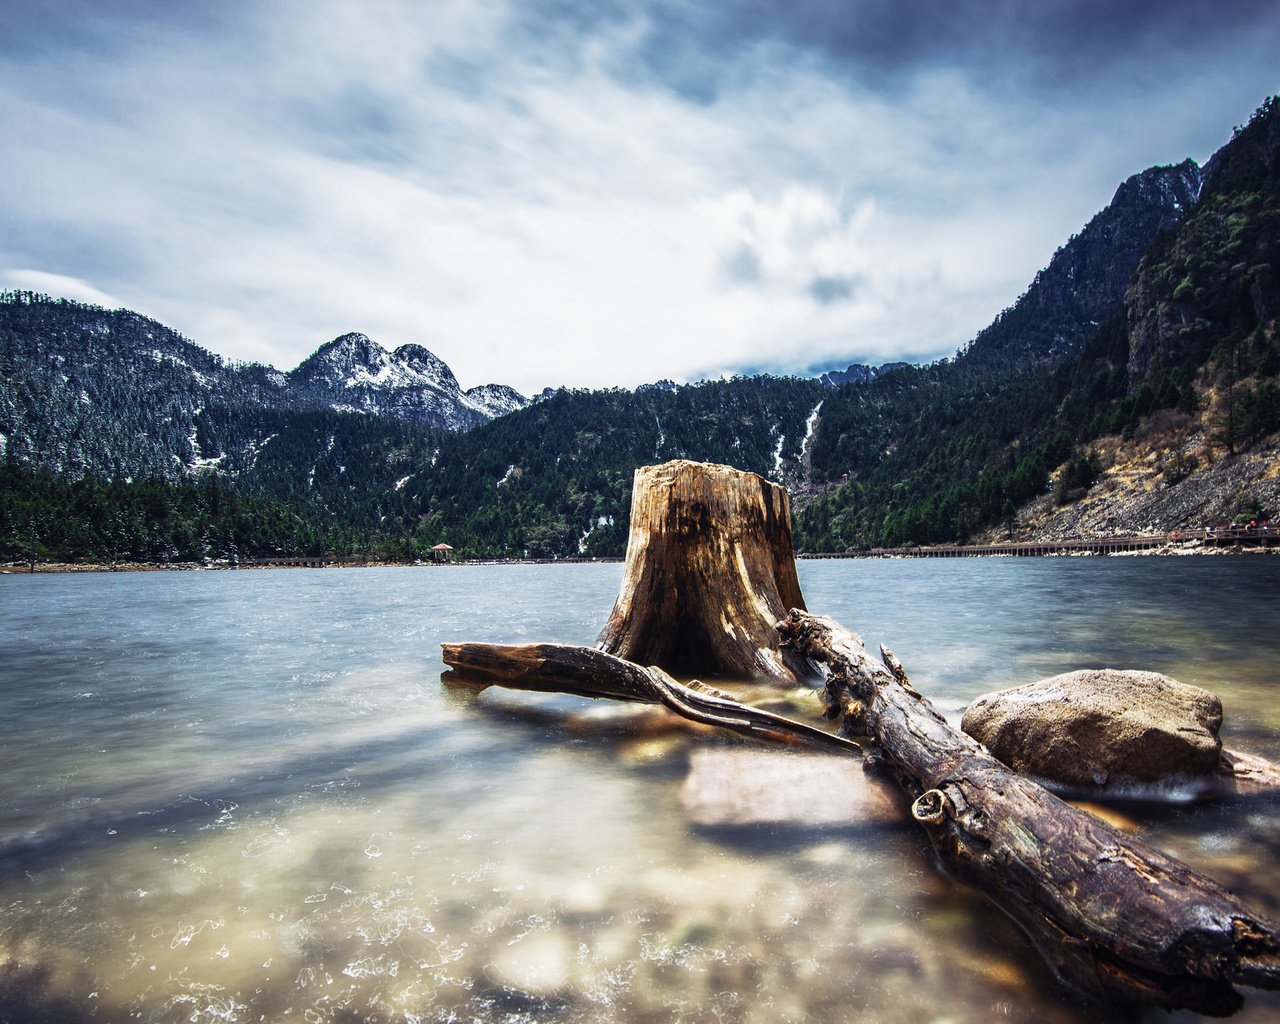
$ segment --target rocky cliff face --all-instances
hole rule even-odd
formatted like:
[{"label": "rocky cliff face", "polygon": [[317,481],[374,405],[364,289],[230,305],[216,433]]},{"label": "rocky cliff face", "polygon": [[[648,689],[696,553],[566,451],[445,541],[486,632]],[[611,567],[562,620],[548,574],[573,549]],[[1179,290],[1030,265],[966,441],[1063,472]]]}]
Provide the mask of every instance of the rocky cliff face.
[{"label": "rocky cliff face", "polygon": [[1159,239],[1145,256],[1124,297],[1130,345],[1129,374],[1131,392],[1147,381],[1155,385],[1161,374],[1188,365],[1197,367],[1220,345],[1230,346],[1254,335],[1275,338],[1280,310],[1280,102],[1272,99],[1209,161],[1200,198],[1177,232]]},{"label": "rocky cliff face", "polygon": [[1188,303],[1171,301],[1156,284],[1150,271],[1146,269],[1134,278],[1125,294],[1125,306],[1130,345],[1128,365],[1129,387],[1131,394],[1152,375],[1152,365],[1158,354],[1172,355],[1173,343],[1183,330],[1190,327],[1194,319],[1194,308]]},{"label": "rocky cliff face", "polygon": [[1174,227],[1197,200],[1203,179],[1200,167],[1189,158],[1180,164],[1149,169],[1127,179],[1118,187],[1110,203],[1058,252],[1026,295],[1032,308],[1047,314],[1073,310],[1092,320],[1100,319],[1121,297],[1145,247],[1163,230]]},{"label": "rocky cliff face", "polygon": [[1177,224],[1195,202],[1204,179],[1198,165],[1189,159],[1178,165],[1151,168],[1126,180],[1117,189],[1110,203],[1059,249],[1017,302],[977,336],[963,357],[963,363],[975,370],[1009,369],[1024,366],[1051,366],[1079,351],[1099,324],[1120,306],[1126,287],[1146,248],[1160,232]]}]

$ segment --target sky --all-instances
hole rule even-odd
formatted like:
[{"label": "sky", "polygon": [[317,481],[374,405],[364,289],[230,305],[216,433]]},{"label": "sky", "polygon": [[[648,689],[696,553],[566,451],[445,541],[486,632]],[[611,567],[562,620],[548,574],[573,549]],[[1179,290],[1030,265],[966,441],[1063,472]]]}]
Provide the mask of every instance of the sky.
[{"label": "sky", "polygon": [[1119,182],[1149,166],[1208,158],[1280,83],[1280,5],[1271,0],[984,0],[361,0],[221,0],[203,5],[157,0],[0,0],[0,288],[28,289],[145,313],[223,357],[290,369],[330,338],[358,330],[388,348],[420,343],[448,362],[464,387],[499,381],[531,395],[548,386],[607,387],[748,373],[811,374],[857,362],[928,361],[953,354],[1023,292],[1054,251],[1108,203]]}]

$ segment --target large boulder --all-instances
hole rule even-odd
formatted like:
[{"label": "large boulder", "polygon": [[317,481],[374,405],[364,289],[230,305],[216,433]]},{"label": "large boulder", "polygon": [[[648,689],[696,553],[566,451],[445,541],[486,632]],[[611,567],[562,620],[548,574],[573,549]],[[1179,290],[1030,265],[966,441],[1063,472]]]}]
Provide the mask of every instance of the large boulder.
[{"label": "large boulder", "polygon": [[1222,750],[1219,734],[1223,710],[1218,696],[1154,672],[1102,669],[1071,672],[1031,684],[978,697],[963,715],[962,729],[989,748],[995,756],[1016,771],[1073,786],[1092,788],[1208,776],[1218,771]]}]

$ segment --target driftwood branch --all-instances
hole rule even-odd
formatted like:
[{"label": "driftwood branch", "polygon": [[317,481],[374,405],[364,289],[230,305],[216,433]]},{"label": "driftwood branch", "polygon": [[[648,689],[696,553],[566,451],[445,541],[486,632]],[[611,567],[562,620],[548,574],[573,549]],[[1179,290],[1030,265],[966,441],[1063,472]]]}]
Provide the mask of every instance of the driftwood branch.
[{"label": "driftwood branch", "polygon": [[662,705],[686,719],[755,738],[818,750],[862,753],[856,742],[801,722],[743,704],[731,696],[700,683],[682,684],[658,667],[644,667],[592,648],[552,644],[508,645],[463,643],[442,645],[444,662],[453,670],[448,681],[481,686],[498,685],[511,688]]},{"label": "driftwood branch", "polygon": [[1067,805],[1038,784],[1013,773],[971,738],[953,727],[910,684],[898,660],[882,647],[882,661],[869,657],[860,638],[831,619],[796,611],[778,627],[787,645],[830,668],[827,699],[838,715],[858,715],[859,731],[873,736],[913,800],[912,815],[927,832],[936,855],[946,871],[982,890],[1026,931],[1062,979],[1103,999],[1226,1015],[1242,1005],[1234,983],[1280,989],[1280,935],[1275,924],[1260,917],[1224,889],[1180,862]]}]

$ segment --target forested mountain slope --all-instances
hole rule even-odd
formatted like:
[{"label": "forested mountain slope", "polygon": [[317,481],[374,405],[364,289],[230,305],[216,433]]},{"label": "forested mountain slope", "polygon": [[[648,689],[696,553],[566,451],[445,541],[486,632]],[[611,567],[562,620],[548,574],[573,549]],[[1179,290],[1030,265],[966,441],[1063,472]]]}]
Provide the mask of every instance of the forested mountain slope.
[{"label": "forested mountain slope", "polygon": [[427,349],[407,344],[390,353],[363,335],[345,335],[325,345],[288,375],[263,365],[229,363],[159,323],[126,310],[110,310],[26,292],[0,293],[0,448],[24,464],[76,476],[183,479],[232,459],[244,463],[266,443],[267,434],[249,428],[248,421],[291,413],[359,413],[428,428],[466,429],[528,403],[521,395],[501,385],[486,385],[463,392],[450,369]]},{"label": "forested mountain slope", "polygon": [[[825,404],[814,445],[815,475],[821,480],[843,470],[842,483],[810,503],[801,519],[801,544],[823,550],[963,540],[983,530],[1018,528],[1018,508],[1052,493],[1054,508],[1081,499],[1110,464],[1129,461],[1126,449],[1163,431],[1163,446],[1142,456],[1168,462],[1144,487],[1179,485],[1218,453],[1229,457],[1280,429],[1276,392],[1278,300],[1274,272],[1280,235],[1279,108],[1273,99],[1211,160],[1200,195],[1176,227],[1163,225],[1124,287],[1117,288],[1113,271],[1086,315],[1101,315],[1101,305],[1114,295],[1107,319],[1083,332],[1084,345],[1047,373],[1034,360],[1001,362],[1005,354],[1039,350],[1009,342],[1017,323],[1028,323],[1032,337],[1049,337],[1033,310],[1044,307],[1036,293],[1048,270],[1021,300],[953,361],[913,371],[899,380],[893,394],[882,380]],[[1238,484],[1236,495],[1212,497],[1213,515],[1222,517],[1230,504],[1271,513],[1270,484]],[[1208,514],[1192,500],[1178,514],[1108,522],[1113,529],[1173,529]]]},{"label": "forested mountain slope", "polygon": [[407,484],[401,522],[418,524],[464,551],[507,556],[621,555],[625,548],[632,477],[637,466],[680,458],[727,463],[776,479],[799,474],[816,408],[828,392],[815,380],[760,376],[682,386],[648,386],[632,391],[560,391],[526,409],[453,439],[442,448],[437,463]]}]

